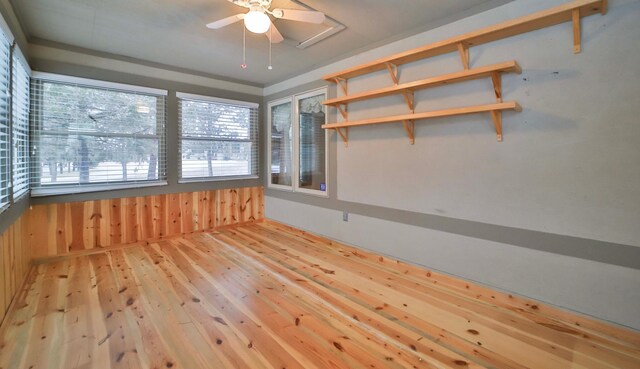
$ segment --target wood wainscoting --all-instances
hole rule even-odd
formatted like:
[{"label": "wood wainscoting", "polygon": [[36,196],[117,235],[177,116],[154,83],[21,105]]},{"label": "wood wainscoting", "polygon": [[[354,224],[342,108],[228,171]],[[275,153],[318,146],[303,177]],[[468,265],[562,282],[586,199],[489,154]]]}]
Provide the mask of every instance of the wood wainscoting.
[{"label": "wood wainscoting", "polygon": [[30,250],[27,244],[25,237],[27,227],[26,222],[26,214],[25,213],[0,235],[0,319],[1,323],[14,297],[22,285],[30,269],[31,259]]},{"label": "wood wainscoting", "polygon": [[263,189],[259,187],[240,188],[205,191],[91,201],[35,205],[27,212],[30,225],[28,235],[33,257],[38,259],[118,245],[160,239],[172,236],[210,230],[217,227],[254,221],[263,219],[264,212]]}]

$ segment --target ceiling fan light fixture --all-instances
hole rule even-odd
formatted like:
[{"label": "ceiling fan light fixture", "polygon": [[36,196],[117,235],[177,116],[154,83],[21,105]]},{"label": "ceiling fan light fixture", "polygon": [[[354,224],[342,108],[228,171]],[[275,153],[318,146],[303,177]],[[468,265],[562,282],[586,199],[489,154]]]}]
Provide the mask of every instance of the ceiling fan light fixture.
[{"label": "ceiling fan light fixture", "polygon": [[271,22],[267,14],[263,11],[259,10],[251,9],[251,11],[246,14],[244,18],[244,23],[246,27],[249,31],[254,33],[261,34],[265,33],[269,30]]}]

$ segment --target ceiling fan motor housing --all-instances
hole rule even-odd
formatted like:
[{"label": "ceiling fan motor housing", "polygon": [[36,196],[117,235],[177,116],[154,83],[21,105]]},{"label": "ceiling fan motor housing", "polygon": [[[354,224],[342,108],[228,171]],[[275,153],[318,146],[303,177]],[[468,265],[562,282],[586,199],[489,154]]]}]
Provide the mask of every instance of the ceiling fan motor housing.
[{"label": "ceiling fan motor housing", "polygon": [[248,8],[253,9],[254,6],[258,6],[266,10],[271,6],[272,0],[228,0],[236,5]]}]

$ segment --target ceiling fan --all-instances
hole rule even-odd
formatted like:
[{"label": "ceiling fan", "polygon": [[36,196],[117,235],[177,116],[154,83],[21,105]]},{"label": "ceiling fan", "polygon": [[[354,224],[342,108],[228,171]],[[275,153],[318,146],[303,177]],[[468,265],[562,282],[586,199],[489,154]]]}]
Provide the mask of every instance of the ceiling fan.
[{"label": "ceiling fan", "polygon": [[237,5],[249,9],[249,12],[237,14],[205,25],[211,29],[218,29],[236,22],[240,20],[244,20],[244,24],[247,30],[259,34],[264,33],[272,43],[278,43],[283,41],[283,37],[272,22],[268,14],[272,15],[275,19],[284,19],[312,23],[319,24],[324,22],[326,16],[322,12],[306,10],[283,9],[277,8],[269,11],[272,0],[227,0]]}]

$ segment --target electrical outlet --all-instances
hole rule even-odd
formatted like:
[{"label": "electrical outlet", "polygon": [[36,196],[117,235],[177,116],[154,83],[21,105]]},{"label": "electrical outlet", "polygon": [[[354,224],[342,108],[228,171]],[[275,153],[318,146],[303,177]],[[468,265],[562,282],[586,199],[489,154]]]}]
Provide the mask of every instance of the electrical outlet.
[{"label": "electrical outlet", "polygon": [[348,222],[349,214],[348,212],[343,212],[343,221]]}]

